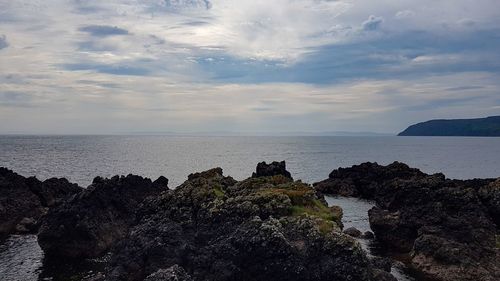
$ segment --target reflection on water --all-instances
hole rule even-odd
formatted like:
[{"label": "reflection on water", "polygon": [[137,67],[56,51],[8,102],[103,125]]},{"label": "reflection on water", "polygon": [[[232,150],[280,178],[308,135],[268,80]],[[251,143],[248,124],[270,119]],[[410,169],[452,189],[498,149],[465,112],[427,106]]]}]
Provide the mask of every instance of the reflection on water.
[{"label": "reflection on water", "polygon": [[5,281],[34,281],[38,280],[38,276],[41,271],[43,256],[43,252],[38,244],[36,235],[14,235],[0,242],[0,280]]},{"label": "reflection on water", "polygon": [[295,178],[311,183],[325,179],[332,170],[341,167],[346,167],[368,161],[376,161],[381,164],[387,164],[397,160],[430,173],[442,172],[449,177],[454,178],[496,177],[500,175],[500,138],[467,138],[409,137],[186,137],[152,136],[0,136],[0,163],[22,175],[29,176],[35,175],[41,179],[53,177],[64,177],[85,187],[89,185],[95,176],[109,176],[132,173],[156,179],[160,174],[170,179],[169,186],[175,187],[183,182],[188,174],[220,166],[226,175],[230,175],[236,179],[244,179],[251,175],[257,163],[263,161],[286,160],[288,169]]},{"label": "reflection on water", "polygon": [[98,259],[75,262],[68,260],[50,260],[44,259],[44,254],[37,241],[37,235],[13,235],[0,242],[0,281],[57,281],[80,280],[91,275],[95,272],[102,271],[104,267],[107,257]]},{"label": "reflection on water", "polygon": [[[330,206],[340,206],[343,210],[343,217],[342,221],[344,225],[344,229],[351,227],[355,227],[362,232],[371,231],[368,216],[368,210],[369,210],[376,205],[369,201],[348,197],[334,197],[326,196],[326,200]],[[413,281],[416,279],[410,276],[410,271],[403,263],[395,262],[390,272],[395,276],[397,280],[404,281]],[[378,255],[383,255],[384,253],[380,251],[380,247],[378,247],[374,241],[365,239],[357,239],[363,249],[367,252],[369,256]]]}]

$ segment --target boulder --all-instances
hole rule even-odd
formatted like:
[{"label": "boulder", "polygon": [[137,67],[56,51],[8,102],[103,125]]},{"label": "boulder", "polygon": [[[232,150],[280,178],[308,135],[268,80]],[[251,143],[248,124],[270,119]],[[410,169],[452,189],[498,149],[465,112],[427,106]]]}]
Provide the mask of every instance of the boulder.
[{"label": "boulder", "polygon": [[132,175],[125,176],[117,176],[107,179],[96,177],[91,185],[66,202],[50,210],[44,219],[38,235],[39,244],[48,257],[80,258],[93,258],[101,256],[117,241],[125,237],[129,229],[135,222],[135,213],[144,199],[149,196],[155,196],[167,188],[165,179],[156,180],[154,184],[150,179]]},{"label": "boulder", "polygon": [[360,231],[354,227],[350,227],[348,228],[343,231],[344,233],[353,237],[357,238],[361,237],[362,234],[361,231]]},{"label": "boulder", "polygon": [[366,239],[373,239],[375,238],[374,233],[370,231],[365,231],[367,232],[364,232],[362,236],[361,237],[361,238]]},{"label": "boulder", "polygon": [[252,177],[264,177],[280,175],[284,176],[284,177],[292,179],[291,173],[286,170],[286,165],[285,161],[277,162],[275,161],[269,164],[265,162],[258,163],[256,170],[257,171],[253,173]]}]

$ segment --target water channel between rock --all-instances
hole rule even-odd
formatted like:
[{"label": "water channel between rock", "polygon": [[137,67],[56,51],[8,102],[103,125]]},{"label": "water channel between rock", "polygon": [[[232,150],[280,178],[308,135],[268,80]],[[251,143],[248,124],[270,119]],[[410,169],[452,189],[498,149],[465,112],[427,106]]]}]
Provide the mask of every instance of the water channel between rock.
[{"label": "water channel between rock", "polygon": [[[354,227],[362,232],[371,231],[370,224],[369,226],[368,210],[375,206],[375,203],[357,198],[345,197],[337,197],[325,196],[329,206],[340,206],[343,210],[343,217],[342,221],[344,225],[344,230],[350,227]],[[409,274],[410,270],[400,262],[395,262],[390,272],[400,281],[415,281],[416,279]],[[361,239],[357,239],[358,241],[369,256],[378,255],[377,246],[373,240]]]},{"label": "water channel between rock", "polygon": [[[38,245],[36,236],[32,235],[22,236],[14,235],[3,241],[0,247],[0,275],[7,280],[20,280],[33,281],[38,280],[40,274],[43,270],[42,262],[43,260],[43,253]],[[344,229],[351,227],[355,227],[362,232],[371,231],[368,218],[368,210],[374,206],[374,203],[368,201],[355,198],[343,197],[334,197],[326,196],[326,200],[330,206],[340,206],[343,210],[343,219]],[[396,262],[390,272],[400,281],[415,281],[416,279],[412,277],[409,269],[405,267],[402,263]],[[357,239],[369,256],[380,255],[376,244],[373,240],[361,239]],[[46,280],[53,280],[50,277]]]}]

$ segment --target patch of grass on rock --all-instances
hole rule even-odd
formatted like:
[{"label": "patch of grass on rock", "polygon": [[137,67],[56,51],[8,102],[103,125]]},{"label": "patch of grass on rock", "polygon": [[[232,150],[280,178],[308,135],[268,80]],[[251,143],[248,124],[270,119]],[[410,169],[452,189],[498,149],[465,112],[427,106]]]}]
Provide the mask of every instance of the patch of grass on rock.
[{"label": "patch of grass on rock", "polygon": [[213,191],[215,195],[219,198],[223,198],[225,195],[225,191],[223,190],[221,185],[216,185],[213,187]]}]

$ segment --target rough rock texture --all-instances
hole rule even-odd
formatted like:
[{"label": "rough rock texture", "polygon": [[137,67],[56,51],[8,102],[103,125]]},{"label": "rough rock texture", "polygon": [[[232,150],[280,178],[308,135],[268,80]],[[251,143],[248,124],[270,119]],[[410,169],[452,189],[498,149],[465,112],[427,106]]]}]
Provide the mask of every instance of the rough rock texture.
[{"label": "rough rock texture", "polygon": [[399,179],[413,180],[421,178],[427,175],[416,169],[409,168],[405,163],[395,162],[386,167],[373,163],[368,162],[348,168],[341,168],[334,170],[329,174],[329,178],[320,182],[314,183],[315,189],[326,194],[359,197],[369,199],[373,199],[384,194],[378,194],[385,190],[380,187],[388,181]]},{"label": "rough rock texture", "polygon": [[193,279],[185,272],[183,268],[179,267],[177,264],[166,269],[161,269],[154,273],[148,276],[145,280],[146,281],[192,281]]},{"label": "rough rock texture", "polygon": [[499,181],[487,180],[473,180],[463,181],[446,179],[442,174],[428,175],[401,163],[396,162],[387,166],[381,166],[375,163],[365,163],[351,168],[334,170],[327,180],[314,184],[316,188],[324,193],[356,196],[377,201],[377,206],[369,211],[370,224],[378,241],[398,251],[408,253],[414,267],[435,280],[483,280],[487,281],[500,280],[500,266],[499,252],[496,246],[495,238],[498,228],[499,192]]},{"label": "rough rock texture", "polygon": [[44,219],[38,235],[39,244],[47,256],[54,256],[72,258],[87,258],[98,257],[107,251],[114,243],[122,238],[127,234],[129,229],[135,222],[135,213],[141,202],[148,196],[157,195],[168,187],[164,185],[169,181],[162,177],[153,183],[150,179],[132,175],[125,176],[116,176],[110,179],[96,177],[90,186],[59,206],[50,210]]},{"label": "rough rock texture", "polygon": [[373,267],[390,273],[393,262],[390,258],[382,257],[372,257],[371,260]]},{"label": "rough rock texture", "polygon": [[277,162],[276,161],[269,164],[265,162],[258,163],[256,170],[257,171],[253,173],[252,177],[261,177],[270,176],[281,175],[286,177],[292,179],[291,173],[290,172],[286,170],[286,165],[285,161]]},{"label": "rough rock texture", "polygon": [[371,257],[370,261],[374,269],[373,272],[373,278],[378,281],[397,281],[397,280],[391,273],[390,275],[392,265],[392,261],[390,258],[378,257]]},{"label": "rough rock texture", "polygon": [[397,281],[397,280],[393,275],[388,272],[382,270],[376,269],[375,268],[373,276],[374,280],[381,281]]},{"label": "rough rock texture", "polygon": [[500,228],[500,178],[495,181],[484,185],[480,188],[478,193],[479,197],[486,208],[490,216],[494,221],[497,227]]},{"label": "rough rock texture", "polygon": [[349,227],[351,228],[348,228],[343,231],[344,233],[353,237],[360,238],[362,234],[361,231],[360,231],[354,227]]},{"label": "rough rock texture", "polygon": [[6,168],[0,167],[0,237],[15,233],[30,233],[35,232],[38,228],[40,218],[47,212],[48,208],[55,206],[82,189],[75,184],[71,184],[65,179],[59,179],[53,178],[42,182],[34,177],[25,178]]},{"label": "rough rock texture", "polygon": [[367,232],[364,232],[362,236],[361,237],[361,238],[366,239],[374,239],[375,237],[373,233],[374,232],[369,231],[365,231]]},{"label": "rough rock texture", "polygon": [[188,180],[174,190],[165,191],[159,196],[147,198],[137,215],[138,224],[132,228],[126,238],[113,247],[111,261],[106,271],[105,280],[142,280],[168,274],[163,269],[178,265],[194,280],[297,280],[389,280],[388,275],[373,267],[358,243],[352,238],[342,233],[339,224],[342,215],[337,208],[328,208],[309,185],[299,182],[293,182],[290,178],[280,174],[264,177],[255,177],[238,182],[231,178],[223,176],[222,169],[217,168],[190,175]]}]

